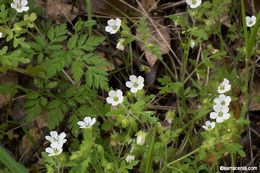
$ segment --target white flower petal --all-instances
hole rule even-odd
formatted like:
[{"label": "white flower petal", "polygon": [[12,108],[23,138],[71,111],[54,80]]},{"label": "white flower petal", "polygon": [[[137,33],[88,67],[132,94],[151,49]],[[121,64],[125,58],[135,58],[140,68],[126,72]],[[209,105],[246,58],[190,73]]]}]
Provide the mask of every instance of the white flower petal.
[{"label": "white flower petal", "polygon": [[119,28],[121,25],[121,19],[117,18],[116,17],[115,25]]},{"label": "white flower petal", "polygon": [[13,3],[11,3],[11,8],[16,9],[17,7],[17,5]]},{"label": "white flower petal", "polygon": [[136,93],[138,90],[139,89],[134,87],[129,90],[133,93]]},{"label": "white flower petal", "polygon": [[133,87],[133,83],[129,81],[128,82],[127,80],[126,85],[128,88],[132,88]]},{"label": "white flower petal", "polygon": [[84,120],[85,123],[89,124],[91,121],[91,117],[85,117]]},{"label": "white flower petal", "polygon": [[116,96],[119,97],[121,97],[123,94],[121,90],[117,90],[116,92]]},{"label": "white flower petal", "polygon": [[143,84],[144,82],[144,78],[142,76],[138,76],[138,79],[137,80],[139,84]]},{"label": "white flower petal", "polygon": [[53,153],[55,151],[50,147],[49,147],[44,150],[48,153]]},{"label": "white flower petal", "polygon": [[112,104],[114,102],[113,98],[109,97],[106,98],[107,103]]},{"label": "white flower petal", "polygon": [[105,29],[105,31],[111,33],[109,32],[113,31],[113,28],[110,26],[106,26]]},{"label": "white flower petal", "polygon": [[109,26],[113,26],[116,25],[116,20],[112,19],[111,19],[107,21],[107,23]]},{"label": "white flower petal", "polygon": [[29,7],[24,7],[23,6],[22,11],[28,11],[29,9]]},{"label": "white flower petal", "polygon": [[112,90],[108,93],[109,97],[116,97],[117,96],[117,92],[114,90]]},{"label": "white flower petal", "polygon": [[22,6],[26,6],[28,3],[28,1],[26,0],[21,0],[20,3]]},{"label": "white flower petal", "polygon": [[137,77],[135,75],[131,75],[129,78],[132,83],[138,82],[137,81]]},{"label": "white flower petal", "polygon": [[58,134],[57,131],[51,131],[50,134],[52,138],[58,138]]},{"label": "white flower petal", "polygon": [[211,112],[210,115],[211,120],[212,119],[216,119],[218,116],[219,115],[215,112]]},{"label": "white flower petal", "polygon": [[80,121],[76,123],[78,124],[78,125],[82,127],[85,127],[86,124],[84,123],[86,122]]}]

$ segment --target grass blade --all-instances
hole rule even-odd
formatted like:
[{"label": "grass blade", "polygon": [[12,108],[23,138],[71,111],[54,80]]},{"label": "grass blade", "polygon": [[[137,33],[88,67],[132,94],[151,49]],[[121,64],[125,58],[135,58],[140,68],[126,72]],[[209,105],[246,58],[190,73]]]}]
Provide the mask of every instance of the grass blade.
[{"label": "grass blade", "polygon": [[7,152],[1,145],[0,147],[0,162],[1,162],[14,173],[28,173],[27,169],[22,165],[15,161]]}]

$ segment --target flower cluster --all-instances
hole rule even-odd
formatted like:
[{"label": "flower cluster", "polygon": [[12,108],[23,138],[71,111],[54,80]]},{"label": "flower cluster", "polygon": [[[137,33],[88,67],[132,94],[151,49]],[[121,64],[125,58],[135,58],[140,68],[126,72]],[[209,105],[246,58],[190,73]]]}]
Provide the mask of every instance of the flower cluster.
[{"label": "flower cluster", "polygon": [[246,16],[246,23],[247,27],[251,27],[255,25],[256,21],[256,17],[255,16],[251,16],[250,18],[250,16]]},{"label": "flower cluster", "polygon": [[[218,90],[217,90],[220,95],[216,98],[214,100],[215,105],[213,107],[213,112],[210,113],[210,118],[214,120],[216,120],[217,123],[221,123],[226,120],[229,119],[230,115],[229,110],[229,106],[231,101],[231,97],[223,94],[231,90],[231,86],[228,79],[224,79],[222,83],[218,86]],[[209,130],[213,129],[215,126],[215,122],[213,122],[207,121],[204,126],[202,126],[204,129]]]},{"label": "flower cluster", "polygon": [[28,5],[27,7],[28,1],[29,0],[13,0],[13,3],[11,3],[11,7],[17,11],[18,13],[22,13],[22,12],[30,10],[29,9]]},{"label": "flower cluster", "polygon": [[67,140],[65,139],[66,135],[63,131],[61,134],[56,133],[58,132],[56,131],[51,131],[50,133],[50,137],[49,135],[45,136],[45,139],[49,141],[50,143],[51,141],[50,147],[46,148],[46,150],[45,150],[48,154],[49,156],[53,156],[61,154],[63,150],[63,145]]},{"label": "flower cluster", "polygon": [[[129,78],[130,81],[127,81],[126,84],[127,87],[131,89],[129,90],[133,93],[135,93],[143,89],[144,85],[144,78],[142,76],[138,76],[138,77],[134,75],[131,75]],[[124,98],[123,96],[123,92],[122,91],[118,89],[119,90],[112,90],[108,93],[108,97],[106,99],[107,103],[112,104],[110,105],[114,106],[118,105],[122,103]]]}]

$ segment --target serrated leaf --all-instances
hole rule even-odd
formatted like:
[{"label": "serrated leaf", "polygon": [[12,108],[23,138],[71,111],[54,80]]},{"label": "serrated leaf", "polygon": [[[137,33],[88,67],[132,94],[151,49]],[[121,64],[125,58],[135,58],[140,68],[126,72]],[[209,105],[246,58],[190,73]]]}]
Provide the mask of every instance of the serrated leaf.
[{"label": "serrated leaf", "polygon": [[76,82],[80,81],[81,78],[83,74],[83,63],[79,61],[74,61],[71,66],[71,68],[73,76],[74,81]]}]

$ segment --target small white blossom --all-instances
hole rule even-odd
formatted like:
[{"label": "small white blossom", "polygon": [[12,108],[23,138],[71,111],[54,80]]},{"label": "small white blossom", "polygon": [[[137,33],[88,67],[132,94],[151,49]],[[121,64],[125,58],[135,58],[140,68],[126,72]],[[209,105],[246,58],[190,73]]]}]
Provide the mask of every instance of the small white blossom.
[{"label": "small white blossom", "polygon": [[231,97],[229,96],[225,96],[224,94],[220,94],[219,97],[214,99],[214,103],[216,104],[213,108],[216,106],[220,105],[222,107],[228,107],[231,101]]},{"label": "small white blossom", "polygon": [[111,19],[107,21],[108,26],[105,27],[105,31],[111,33],[109,34],[114,34],[120,29],[121,23],[121,19],[117,18],[115,19]]},{"label": "small white blossom", "polygon": [[2,38],[2,34],[3,35],[1,31],[0,33],[0,38]]},{"label": "small white blossom", "polygon": [[211,112],[210,114],[210,118],[212,119],[216,119],[217,124],[218,123],[221,123],[225,120],[229,119],[230,115],[228,112],[229,110],[229,108],[224,106],[224,107],[219,105],[217,106],[215,106],[214,109],[215,112]]},{"label": "small white blossom", "polygon": [[127,81],[126,84],[127,87],[131,89],[129,90],[133,93],[139,92],[138,91],[143,89],[144,85],[144,78],[141,76],[136,77],[135,75],[131,75],[129,78],[130,81]]},{"label": "small white blossom", "polygon": [[116,46],[117,49],[123,51],[125,48],[124,44],[123,44],[125,40],[126,39],[121,38],[121,40],[120,38]]},{"label": "small white blossom", "polygon": [[137,134],[137,136],[136,141],[138,145],[144,145],[146,136],[146,133],[142,131],[139,131]]},{"label": "small white blossom", "polygon": [[85,116],[84,121],[80,121],[76,123],[81,127],[79,128],[89,128],[95,124],[96,120],[96,118],[86,117]]},{"label": "small white blossom", "polygon": [[50,134],[50,136],[46,135],[48,136],[44,136],[46,137],[44,138],[52,143],[50,144],[57,143],[61,145],[63,145],[67,140],[65,139],[66,135],[63,131],[60,135],[56,132],[58,131],[51,131]]},{"label": "small white blossom", "polygon": [[17,11],[18,13],[22,13],[24,11],[28,11],[29,9],[28,5],[27,7],[28,1],[29,0],[13,0],[13,3],[11,3],[11,7]]},{"label": "small white blossom", "polygon": [[191,6],[189,7],[192,8],[196,8],[200,6],[202,2],[202,0],[186,0],[187,5]]},{"label": "small white blossom", "polygon": [[59,143],[51,143],[51,146],[45,149],[45,150],[48,154],[48,156],[53,156],[58,155],[62,153],[63,149],[62,150],[63,145]]},{"label": "small white blossom", "polygon": [[125,159],[127,163],[129,163],[135,160],[135,156],[133,155],[128,155],[128,157],[127,155]]},{"label": "small white blossom", "polygon": [[250,16],[246,16],[246,23],[247,27],[251,27],[255,25],[256,21],[256,17],[255,16],[251,16],[250,18]]},{"label": "small white blossom", "polygon": [[206,130],[210,130],[214,128],[215,126],[215,122],[206,121],[205,125],[201,126]]},{"label": "small white blossom", "polygon": [[115,106],[123,102],[123,94],[121,90],[112,90],[108,93],[109,97],[106,98],[107,103],[112,104],[110,105]]},{"label": "small white blossom", "polygon": [[218,93],[223,94],[226,92],[227,92],[231,89],[231,85],[229,84],[229,80],[225,78],[223,82],[218,86]]}]

